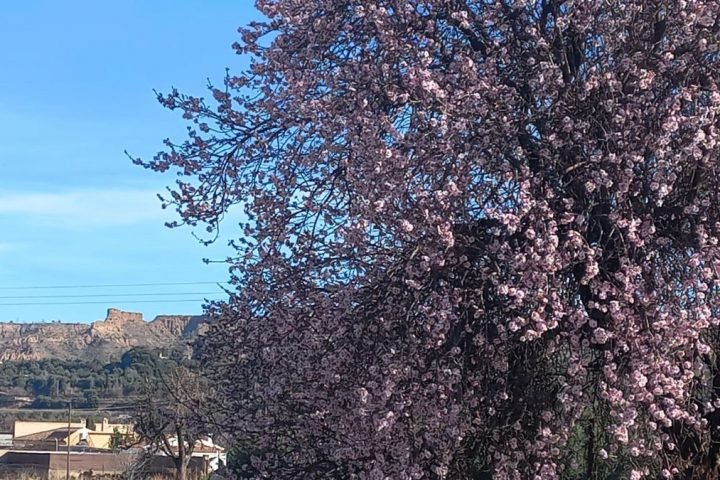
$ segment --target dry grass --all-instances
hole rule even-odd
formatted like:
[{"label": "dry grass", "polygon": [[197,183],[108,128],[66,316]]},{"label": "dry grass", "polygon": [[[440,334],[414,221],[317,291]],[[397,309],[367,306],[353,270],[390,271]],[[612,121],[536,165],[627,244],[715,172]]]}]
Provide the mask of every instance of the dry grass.
[{"label": "dry grass", "polygon": [[13,471],[15,470],[2,469],[0,472],[0,477],[4,480],[44,480],[44,476],[31,470],[21,470]]},{"label": "dry grass", "polygon": [[[42,473],[35,472],[31,470],[14,471],[0,470],[0,479],[5,480],[65,480],[65,472],[52,473],[48,476]],[[71,480],[122,480],[123,476],[119,475],[100,474],[91,476],[74,474],[69,476]],[[167,480],[172,477],[159,477],[154,480]]]},{"label": "dry grass", "polygon": [[[24,470],[11,471],[6,469],[0,469],[0,480],[65,480],[65,472],[53,473],[50,474],[49,478],[43,474],[26,469]],[[86,475],[79,475],[75,474],[70,476],[71,480],[123,480],[123,475],[98,474],[91,477]],[[175,476],[171,474],[161,474],[157,473],[144,477],[135,477],[144,480],[172,480]],[[196,476],[191,473],[188,476],[188,480],[202,480],[205,478],[202,475]]]}]

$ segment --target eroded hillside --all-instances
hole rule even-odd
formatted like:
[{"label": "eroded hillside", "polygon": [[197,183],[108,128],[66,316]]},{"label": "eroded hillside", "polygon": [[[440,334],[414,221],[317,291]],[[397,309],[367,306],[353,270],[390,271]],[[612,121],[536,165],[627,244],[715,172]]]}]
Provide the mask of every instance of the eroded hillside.
[{"label": "eroded hillside", "polygon": [[109,308],[105,319],[90,324],[62,323],[36,323],[30,324],[8,323],[0,323],[0,361],[18,360],[67,359],[85,359],[90,358],[106,361],[119,355],[133,347],[144,347],[172,349],[185,346],[205,329],[205,317],[184,315],[162,315],[148,322],[144,321],[142,313],[124,312],[113,308]]}]

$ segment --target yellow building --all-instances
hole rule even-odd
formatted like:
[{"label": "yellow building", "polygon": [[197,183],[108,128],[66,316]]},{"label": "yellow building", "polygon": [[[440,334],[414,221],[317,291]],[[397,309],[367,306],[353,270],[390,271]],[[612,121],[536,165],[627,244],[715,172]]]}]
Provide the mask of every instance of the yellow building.
[{"label": "yellow building", "polygon": [[50,450],[68,446],[68,431],[70,446],[84,446],[96,449],[110,450],[112,446],[112,438],[118,434],[133,439],[133,426],[128,424],[112,424],[105,418],[101,422],[97,423],[89,428],[86,421],[66,423],[54,422],[15,421],[13,428],[13,446],[35,446],[39,449]]}]

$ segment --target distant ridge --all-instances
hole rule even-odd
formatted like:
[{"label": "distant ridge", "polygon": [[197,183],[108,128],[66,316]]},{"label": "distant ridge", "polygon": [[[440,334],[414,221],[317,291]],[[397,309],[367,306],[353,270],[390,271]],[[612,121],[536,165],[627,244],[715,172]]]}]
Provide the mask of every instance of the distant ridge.
[{"label": "distant ridge", "polygon": [[160,315],[147,323],[141,313],[127,312],[113,308],[109,308],[105,319],[90,324],[70,323],[14,323],[0,322],[0,361],[57,359],[68,360],[79,359],[86,360],[111,361],[129,349],[135,347],[145,347],[165,349],[189,348],[188,345],[205,330],[207,319],[202,316],[180,315]]}]

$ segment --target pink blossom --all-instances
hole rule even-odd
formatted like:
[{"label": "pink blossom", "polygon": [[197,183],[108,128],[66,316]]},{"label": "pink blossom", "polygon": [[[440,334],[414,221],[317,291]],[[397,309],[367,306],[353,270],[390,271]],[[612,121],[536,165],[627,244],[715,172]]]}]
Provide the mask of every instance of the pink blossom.
[{"label": "pink blossom", "polygon": [[[318,479],[341,475],[367,479],[468,478],[477,458],[486,460],[496,480],[569,479],[568,464],[582,452],[597,450],[596,476],[616,466],[635,479],[674,474],[689,464],[677,445],[703,445],[718,426],[717,370],[720,252],[720,138],[715,19],[720,18],[719,2],[687,0],[513,2],[257,0],[261,21],[243,28],[234,51],[247,57],[247,71],[232,73],[204,99],[174,91],[158,97],[163,106],[178,111],[191,124],[186,140],[167,142],[158,156],[135,163],[172,175],[163,202],[176,210],[179,222],[214,241],[220,229],[236,251],[229,255],[230,296],[206,306],[212,325],[198,343],[197,354],[216,388],[214,403],[232,440],[256,447],[252,463],[257,478]],[[591,417],[596,433],[592,446],[584,433]]]}]

